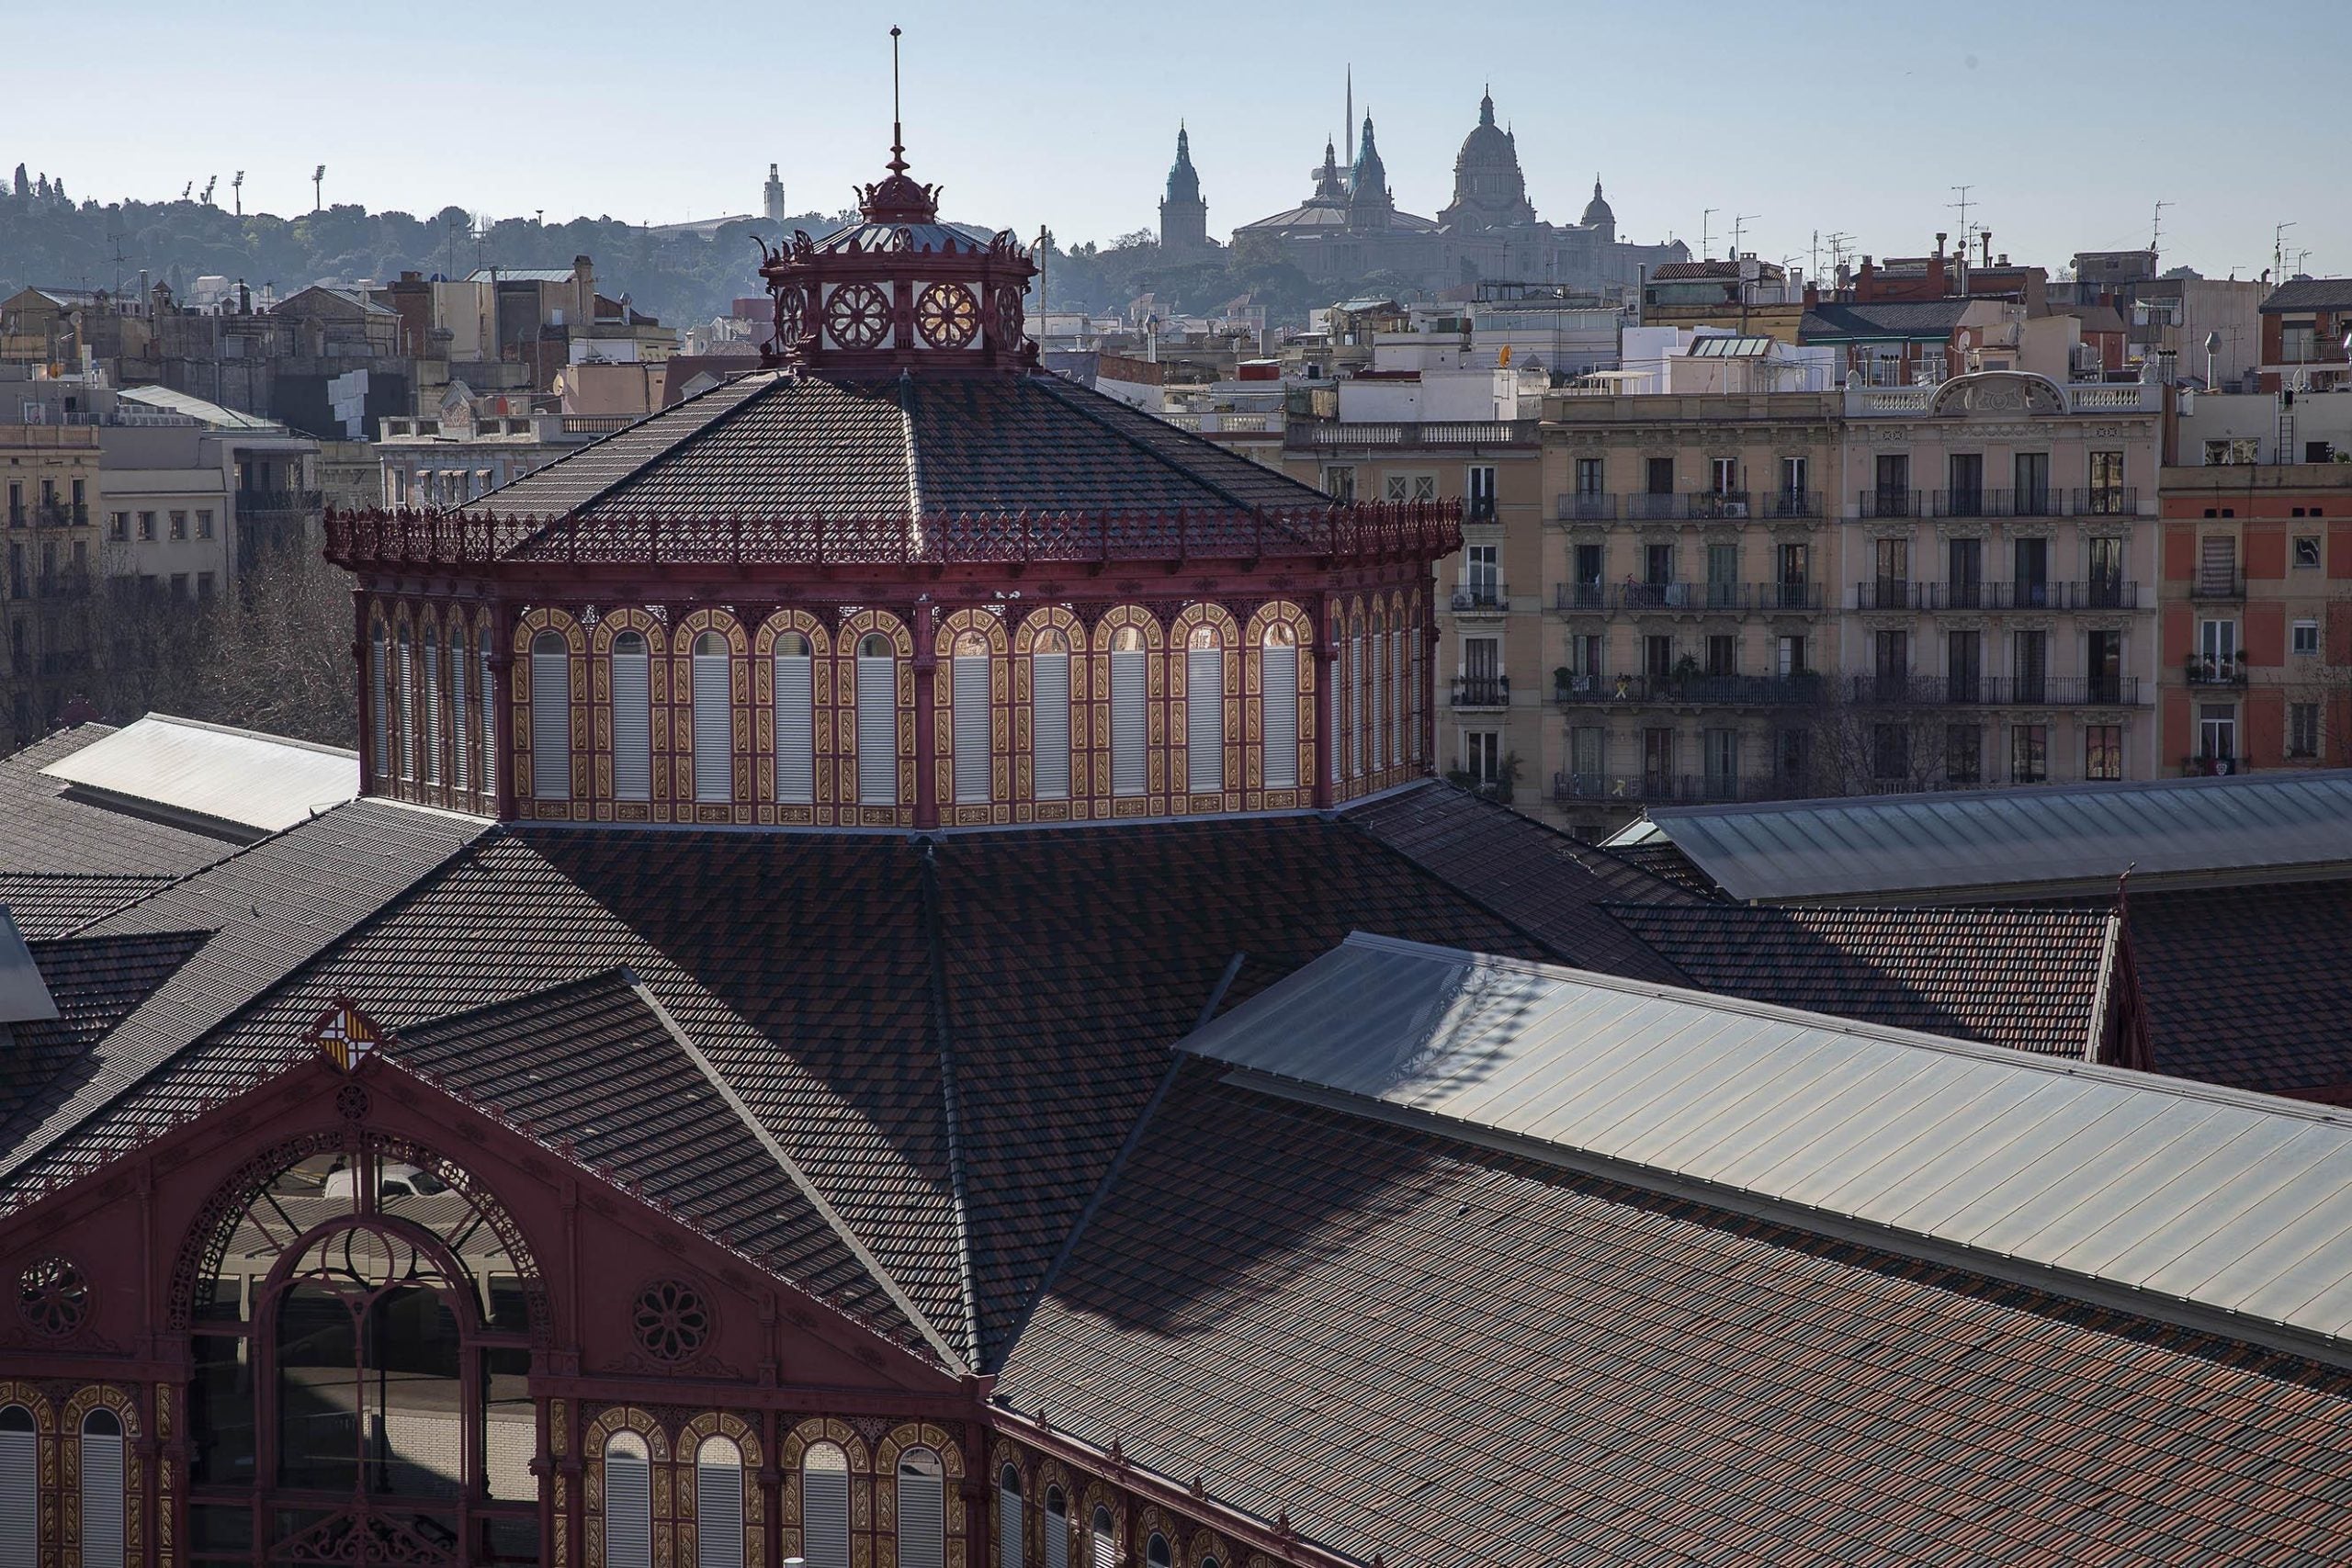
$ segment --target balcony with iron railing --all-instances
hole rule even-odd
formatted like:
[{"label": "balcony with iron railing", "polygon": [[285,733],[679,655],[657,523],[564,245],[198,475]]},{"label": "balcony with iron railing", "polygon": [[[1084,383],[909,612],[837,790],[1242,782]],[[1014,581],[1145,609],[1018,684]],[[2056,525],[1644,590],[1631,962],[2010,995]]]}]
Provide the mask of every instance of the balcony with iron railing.
[{"label": "balcony with iron railing", "polygon": [[1825,515],[1820,493],[1807,491],[1710,491],[1689,492],[1611,494],[1597,492],[1572,492],[1556,497],[1556,515],[1561,522],[1606,522],[1622,516],[1634,521],[1730,521],[1817,518]]},{"label": "balcony with iron railing", "polygon": [[2126,580],[2097,579],[2075,581],[1944,581],[1926,584],[1925,603],[1920,607],[1938,612],[2127,610],[2138,608],[2137,581]]},{"label": "balcony with iron railing", "polygon": [[1803,797],[1812,792],[1791,781],[1728,773],[1682,773],[1638,771],[1625,773],[1561,772],[1554,774],[1553,797],[1555,803],[1593,802],[1644,803],[1763,801]]},{"label": "balcony with iron railing", "polygon": [[1777,614],[1817,612],[1824,606],[1821,584],[1804,582],[1739,583],[1710,581],[1699,582],[1588,582],[1555,584],[1551,607],[1557,614],[1600,613],[1604,611]]},{"label": "balcony with iron railing", "polygon": [[2189,586],[2189,597],[2193,600],[2222,601],[2242,601],[2246,597],[2245,578],[2243,570],[2200,568],[2194,572]]},{"label": "balcony with iron railing", "polygon": [[2052,517],[2064,514],[2065,492],[2056,488],[2044,486],[2023,489],[1995,489],[1978,488],[1946,490],[1933,492],[1933,515],[1939,518],[1969,518]]},{"label": "balcony with iron railing", "polygon": [[2242,652],[2229,659],[2210,659],[2200,655],[2190,655],[2184,666],[2184,682],[2192,687],[2216,687],[2241,688],[2249,684],[2250,664]]},{"label": "balcony with iron railing", "polygon": [[1507,587],[1498,581],[1458,583],[1451,594],[1450,606],[1457,615],[1499,615],[1509,612],[1510,602]]},{"label": "balcony with iron railing", "polygon": [[1848,694],[1854,705],[1869,706],[2039,706],[2140,705],[2139,678],[2116,675],[2066,676],[2003,676],[1948,677],[1862,674],[1849,677]]},{"label": "balcony with iron railing", "polygon": [[2072,513],[2076,516],[2138,515],[2140,511],[2139,490],[2132,485],[2075,489],[2071,494]]},{"label": "balcony with iron railing", "polygon": [[1865,490],[1857,493],[1857,515],[1866,519],[1894,518],[1898,519],[1918,518],[1927,515],[1928,492],[1905,489],[1884,488]]},{"label": "balcony with iron railing", "polygon": [[1557,496],[1555,512],[1556,519],[1562,522],[1603,522],[1615,520],[1619,510],[1619,497],[1611,493],[1577,491]]},{"label": "balcony with iron railing", "polygon": [[1855,584],[1853,606],[1857,611],[1905,611],[1924,608],[1928,598],[1927,583],[1905,579],[1884,578],[1860,581]]},{"label": "balcony with iron railing", "polygon": [[1826,694],[1826,682],[1816,674],[1781,676],[1687,674],[1683,675],[1571,674],[1564,682],[1555,676],[1552,701],[1568,706],[1600,705],[1769,707],[1806,706],[1820,703]]},{"label": "balcony with iron railing", "polygon": [[1510,680],[1508,675],[1467,675],[1453,677],[1451,682],[1450,705],[1457,709],[1504,708],[1510,706]]}]

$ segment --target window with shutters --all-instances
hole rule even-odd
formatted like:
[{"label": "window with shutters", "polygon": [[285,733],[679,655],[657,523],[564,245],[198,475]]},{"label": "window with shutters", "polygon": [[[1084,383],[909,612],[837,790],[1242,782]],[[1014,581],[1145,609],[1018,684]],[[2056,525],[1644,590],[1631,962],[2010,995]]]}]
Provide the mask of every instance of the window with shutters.
[{"label": "window with shutters", "polygon": [[486,624],[480,632],[477,668],[477,684],[482,769],[481,789],[486,795],[496,792],[498,773],[498,753],[495,692],[492,676],[492,634]]},{"label": "window with shutters", "polygon": [[786,803],[810,803],[815,799],[814,738],[814,674],[812,647],[808,637],[798,633],[785,633],[775,643],[773,679],[776,799]]},{"label": "window with shutters", "polygon": [[372,763],[378,779],[389,779],[392,774],[390,727],[391,696],[389,681],[386,634],[381,623],[371,627],[369,648],[369,696],[372,708]]},{"label": "window with shutters", "polygon": [[650,1458],[643,1439],[635,1433],[621,1430],[607,1438],[604,1454],[605,1562],[607,1568],[652,1568],[652,1498]]},{"label": "window with shutters", "polygon": [[1008,1463],[1001,1469],[999,1482],[998,1568],[1024,1568],[1024,1540],[1022,1483],[1018,1468]]},{"label": "window with shutters", "polygon": [[1107,1506],[1098,1506],[1093,1514],[1090,1532],[1090,1549],[1088,1568],[1118,1568],[1118,1555],[1115,1523]]},{"label": "window with shutters", "polygon": [[1347,739],[1348,773],[1351,778],[1360,776],[1363,771],[1364,703],[1363,637],[1360,627],[1351,636],[1348,646],[1348,710]]},{"label": "window with shutters", "polygon": [[531,644],[531,751],[533,765],[533,795],[538,800],[566,800],[571,796],[571,695],[570,661],[567,639],[560,633],[550,630],[538,633]]},{"label": "window with shutters", "polygon": [[897,743],[897,673],[895,653],[887,635],[868,634],[860,642],[856,658],[855,680],[858,799],[865,805],[895,806],[899,801]]},{"label": "window with shutters", "polygon": [[398,633],[396,654],[397,683],[395,712],[400,737],[401,778],[413,782],[417,774],[416,718],[416,674],[411,630],[404,626]]},{"label": "window with shutters", "polygon": [[1148,777],[1146,761],[1147,735],[1146,710],[1148,688],[1145,641],[1139,627],[1122,627],[1114,634],[1111,655],[1112,789],[1114,795],[1133,796],[1144,795]]},{"label": "window with shutters", "polygon": [[429,628],[424,635],[422,645],[424,723],[423,769],[425,783],[438,784],[441,781],[441,759],[444,731],[444,690],[438,633]]},{"label": "window with shutters", "polygon": [[650,700],[650,649],[644,635],[628,630],[615,637],[609,656],[611,697],[612,787],[616,800],[638,802],[649,800],[651,793]]},{"label": "window with shutters", "polygon": [[991,797],[990,650],[988,637],[979,631],[965,631],[955,638],[952,657],[953,780],[954,800],[958,804],[986,804]]},{"label": "window with shutters", "polygon": [[732,799],[732,739],[729,649],[727,637],[716,631],[706,631],[695,637],[691,655],[691,718],[695,797],[698,803],[724,803]]},{"label": "window with shutters", "polygon": [[1059,630],[1046,629],[1037,633],[1032,649],[1031,682],[1032,789],[1035,799],[1067,800],[1070,783],[1070,741],[1069,658],[1068,643]]},{"label": "window with shutters", "polygon": [[716,1436],[705,1438],[696,1450],[695,1464],[695,1568],[744,1568],[746,1540],[744,1520],[744,1472],[741,1450],[729,1438]]},{"label": "window with shutters", "polygon": [[1416,763],[1423,761],[1424,639],[1417,624],[1412,629],[1408,649],[1408,755]]},{"label": "window with shutters", "polygon": [[80,1561],[84,1568],[125,1568],[125,1467],[124,1433],[119,1418],[110,1410],[93,1409],[84,1418],[78,1438],[80,1447]]},{"label": "window with shutters", "polygon": [[1173,1555],[1169,1542],[1163,1535],[1156,1531],[1149,1537],[1147,1544],[1146,1558],[1148,1568],[1173,1568]]},{"label": "window with shutters", "polygon": [[0,1407],[0,1568],[38,1568],[38,1431],[33,1413],[21,1404]]},{"label": "window with shutters", "polygon": [[1278,623],[1265,628],[1261,649],[1261,734],[1263,755],[1261,764],[1264,788],[1295,789],[1298,784],[1298,650],[1294,628]]},{"label": "window with shutters", "polygon": [[1224,656],[1220,636],[1214,626],[1199,626],[1188,635],[1186,653],[1186,706],[1188,788],[1194,793],[1218,792],[1224,788]]},{"label": "window with shutters", "polygon": [[1387,705],[1388,690],[1385,657],[1388,640],[1381,622],[1375,618],[1370,637],[1369,652],[1371,668],[1369,681],[1370,707],[1367,717],[1369,766],[1373,773],[1379,773],[1387,762],[1384,741],[1388,714]]},{"label": "window with shutters", "polygon": [[944,1468],[938,1455],[926,1448],[909,1449],[899,1460],[897,1477],[898,1568],[945,1568]]},{"label": "window with shutters", "polygon": [[1044,1532],[1044,1568],[1069,1568],[1070,1528],[1067,1496],[1059,1487],[1048,1488],[1045,1500]]},{"label": "window with shutters", "polygon": [[826,1441],[811,1444],[804,1455],[801,1471],[803,1557],[808,1568],[850,1568],[849,1467],[846,1453],[837,1445]]},{"label": "window with shutters", "polygon": [[470,787],[472,749],[469,739],[471,711],[469,705],[469,661],[466,635],[461,626],[452,631],[448,646],[448,666],[451,683],[449,706],[454,787],[462,792]]}]

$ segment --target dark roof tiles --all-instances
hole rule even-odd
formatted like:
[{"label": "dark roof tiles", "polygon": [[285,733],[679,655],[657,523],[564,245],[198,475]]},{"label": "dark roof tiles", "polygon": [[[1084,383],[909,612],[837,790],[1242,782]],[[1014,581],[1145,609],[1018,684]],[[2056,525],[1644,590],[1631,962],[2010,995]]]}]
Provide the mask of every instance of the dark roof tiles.
[{"label": "dark roof tiles", "polygon": [[0,875],[33,896],[66,878],[179,876],[233,853],[238,842],[143,817],[73,795],[64,781],[43,775],[40,770],[114,732],[109,726],[85,724],[55,732],[0,760]]}]

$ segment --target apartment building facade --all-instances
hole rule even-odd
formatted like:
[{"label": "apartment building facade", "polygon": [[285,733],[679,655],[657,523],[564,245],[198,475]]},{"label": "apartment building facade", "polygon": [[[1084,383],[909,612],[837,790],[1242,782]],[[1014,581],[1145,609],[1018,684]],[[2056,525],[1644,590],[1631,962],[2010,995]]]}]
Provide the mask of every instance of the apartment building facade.
[{"label": "apartment building facade", "polygon": [[2165,390],[2154,383],[2063,383],[2030,374],[1996,370],[1917,388],[1847,387],[1841,409],[1836,550],[1844,598],[1838,622],[1836,721],[1824,730],[1830,771],[1868,790],[1892,790],[2152,777],[2156,765],[2154,597],[2157,536],[2155,494]]},{"label": "apartment building facade", "polygon": [[54,723],[87,665],[92,563],[96,552],[93,524],[100,501],[99,433],[90,427],[29,422],[0,423],[0,517],[6,537],[5,576],[0,576],[0,737],[11,749],[39,736]]},{"label": "apartment building facade", "polygon": [[1801,393],[1556,396],[1545,400],[1542,431],[1547,567],[1544,630],[1547,816],[1575,831],[1598,836],[1651,804],[1815,793],[1813,771],[1831,628],[1830,500],[1838,481],[1839,394]]}]

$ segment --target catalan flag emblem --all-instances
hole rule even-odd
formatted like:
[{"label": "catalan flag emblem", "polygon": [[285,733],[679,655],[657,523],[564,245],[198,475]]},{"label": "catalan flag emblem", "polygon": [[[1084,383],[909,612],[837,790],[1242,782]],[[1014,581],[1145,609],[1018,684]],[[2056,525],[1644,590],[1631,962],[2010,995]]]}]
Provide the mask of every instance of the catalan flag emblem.
[{"label": "catalan flag emblem", "polygon": [[313,1044],[345,1072],[353,1071],[381,1042],[380,1031],[348,999],[338,998],[315,1022],[308,1037]]}]

